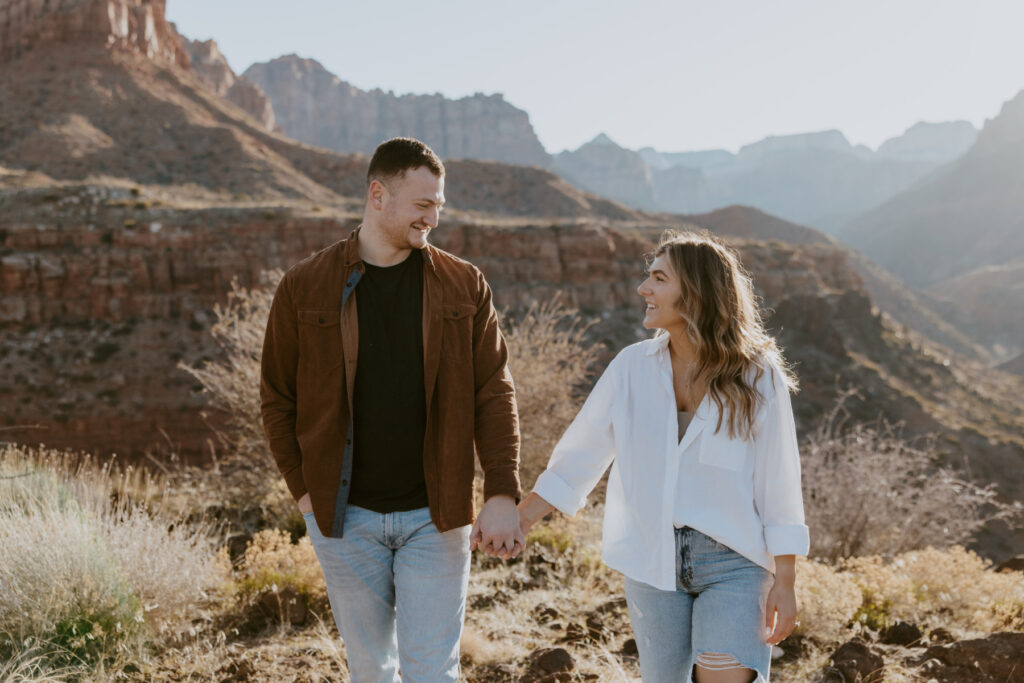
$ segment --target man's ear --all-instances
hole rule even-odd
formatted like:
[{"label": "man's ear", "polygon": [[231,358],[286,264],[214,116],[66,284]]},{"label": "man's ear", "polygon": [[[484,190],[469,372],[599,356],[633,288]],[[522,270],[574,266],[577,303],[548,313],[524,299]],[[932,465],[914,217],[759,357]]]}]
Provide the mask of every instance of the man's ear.
[{"label": "man's ear", "polygon": [[374,179],[370,184],[368,190],[368,203],[376,210],[382,210],[384,201],[388,191],[386,186],[380,180]]}]

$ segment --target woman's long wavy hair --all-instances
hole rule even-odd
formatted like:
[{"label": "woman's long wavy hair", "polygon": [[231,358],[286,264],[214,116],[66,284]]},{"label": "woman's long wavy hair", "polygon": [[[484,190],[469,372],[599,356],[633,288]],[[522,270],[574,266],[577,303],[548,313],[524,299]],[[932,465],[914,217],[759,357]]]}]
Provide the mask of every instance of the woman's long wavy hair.
[{"label": "woman's long wavy hair", "polygon": [[765,332],[758,298],[754,293],[750,276],[741,265],[735,252],[708,233],[667,232],[651,257],[665,256],[681,282],[681,293],[675,307],[687,324],[687,333],[697,352],[697,376],[706,379],[708,393],[720,411],[716,432],[721,429],[723,416],[728,416],[729,437],[752,439],[757,406],[761,397],[755,387],[764,372],[776,369],[781,372],[784,384],[791,393],[797,391],[797,381],[773,338]]}]

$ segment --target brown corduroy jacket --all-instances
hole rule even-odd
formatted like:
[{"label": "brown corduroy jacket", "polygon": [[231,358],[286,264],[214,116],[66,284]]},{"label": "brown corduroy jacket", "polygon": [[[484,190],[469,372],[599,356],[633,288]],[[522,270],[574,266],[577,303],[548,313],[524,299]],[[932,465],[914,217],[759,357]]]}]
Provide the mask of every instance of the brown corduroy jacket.
[{"label": "brown corduroy jacket", "polygon": [[[275,294],[268,321],[261,364],[261,406],[264,428],[273,456],[295,500],[309,492],[318,527],[325,536],[342,537],[352,462],[352,408],[358,346],[358,281],[365,269],[357,248],[358,229],[347,238],[298,263],[285,274]],[[430,245],[420,252],[424,260],[423,315],[424,366],[427,418],[423,452],[423,465],[431,517],[441,531],[473,523],[474,444],[484,473],[484,498],[502,494],[519,498],[519,430],[513,382],[507,366],[508,351],[499,329],[490,289],[478,268]]]}]

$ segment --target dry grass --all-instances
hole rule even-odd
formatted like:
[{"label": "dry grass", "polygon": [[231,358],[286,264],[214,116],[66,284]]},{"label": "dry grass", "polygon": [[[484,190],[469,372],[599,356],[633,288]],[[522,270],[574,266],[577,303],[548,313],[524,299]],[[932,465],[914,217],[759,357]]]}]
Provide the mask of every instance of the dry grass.
[{"label": "dry grass", "polygon": [[0,450],[0,488],[0,556],[17,559],[0,563],[0,656],[22,662],[18,666],[46,676],[48,670],[84,665],[110,670],[144,658],[149,645],[170,642],[189,626],[189,619],[201,616],[201,606],[209,600],[206,590],[217,582],[209,527],[178,524],[118,495],[129,487],[128,476],[110,467],[99,467],[87,457],[43,449],[31,450],[8,446]]},{"label": "dry grass", "polygon": [[856,619],[876,628],[898,620],[910,621],[925,629],[942,627],[962,637],[975,636],[1002,630],[1024,630],[1024,583],[1017,572],[997,573],[991,570],[990,563],[959,545],[943,550],[932,548],[900,554],[888,561],[876,556],[849,559],[843,565],[860,587],[864,598]]}]

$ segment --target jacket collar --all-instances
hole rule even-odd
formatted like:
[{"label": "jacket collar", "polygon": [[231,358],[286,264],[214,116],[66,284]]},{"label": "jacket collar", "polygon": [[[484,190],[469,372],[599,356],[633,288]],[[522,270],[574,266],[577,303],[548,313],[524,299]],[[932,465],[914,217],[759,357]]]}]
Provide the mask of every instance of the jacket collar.
[{"label": "jacket collar", "polygon": [[[358,247],[358,235],[362,227],[362,223],[352,231],[345,241],[344,248],[344,262],[346,267],[352,267],[363,263]],[[429,267],[432,272],[436,270],[434,263],[434,257],[437,250],[435,246],[428,244],[426,248],[419,250],[423,259],[425,265]]]}]

